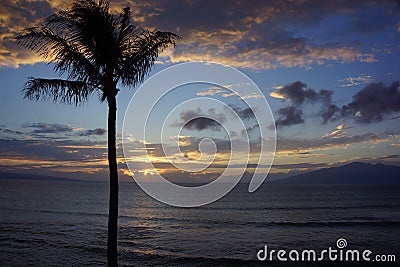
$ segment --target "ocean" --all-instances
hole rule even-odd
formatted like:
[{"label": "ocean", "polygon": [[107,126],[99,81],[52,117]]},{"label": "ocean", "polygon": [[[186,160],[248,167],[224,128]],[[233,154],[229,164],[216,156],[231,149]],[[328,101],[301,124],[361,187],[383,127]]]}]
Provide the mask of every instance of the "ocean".
[{"label": "ocean", "polygon": [[[287,185],[265,184],[253,194],[247,192],[247,185],[241,183],[225,197],[214,203],[198,208],[176,208],[161,203],[148,196],[133,182],[120,184],[119,250],[119,262],[121,266],[261,266],[275,265],[281,266],[282,262],[257,261],[257,253],[267,245],[269,249],[299,250],[310,249],[320,251],[329,247],[336,248],[338,239],[342,238],[347,241],[347,249],[370,250],[375,254],[393,254],[400,262],[400,187],[347,185]],[[69,182],[14,180],[0,180],[0,266],[105,266],[106,262],[107,214],[108,208],[108,184],[104,182]]]}]

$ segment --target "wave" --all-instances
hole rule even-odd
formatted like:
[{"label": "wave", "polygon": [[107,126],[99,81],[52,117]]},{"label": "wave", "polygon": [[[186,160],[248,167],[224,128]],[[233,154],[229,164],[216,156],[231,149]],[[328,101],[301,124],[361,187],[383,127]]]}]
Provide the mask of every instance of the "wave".
[{"label": "wave", "polygon": [[124,251],[120,251],[120,266],[132,266],[133,264],[136,266],[204,266],[260,266],[260,262],[256,260],[249,260],[234,258],[219,258],[215,257],[195,256],[179,254],[175,254],[163,253],[147,250],[133,250],[127,249]]},{"label": "wave", "polygon": [[[144,218],[140,216],[128,215],[120,215],[119,218],[123,220],[144,220],[150,222],[154,222],[157,224],[163,223],[172,224],[178,223],[180,224],[184,223],[190,225],[203,225],[207,228],[216,227],[237,226],[258,227],[276,226],[289,227],[314,227],[345,226],[400,226],[400,221],[396,220],[382,220],[382,218],[375,217],[361,216],[350,217],[343,220],[333,221],[257,221],[242,221],[244,220],[237,221],[231,220],[205,219],[195,218],[191,219],[186,217],[182,218],[166,217],[148,217]],[[43,213],[61,214],[85,216],[93,216],[106,218],[108,215],[105,213],[97,213],[66,211],[42,210],[18,209],[21,210]],[[145,229],[158,228],[154,225],[146,226],[134,226],[130,225],[125,227],[143,228]],[[52,223],[48,222],[46,224],[52,224],[59,225],[59,222]],[[69,225],[62,225],[65,226],[74,226],[74,224]],[[120,226],[124,229],[124,223]]]},{"label": "wave", "polygon": [[307,227],[318,227],[323,226],[321,227],[338,226],[382,226],[380,227],[387,226],[400,226],[400,221],[334,221],[322,222],[313,221],[309,222],[272,222],[265,224],[262,225],[265,226],[286,226]]},{"label": "wave", "polygon": [[88,212],[74,211],[70,211],[50,210],[35,209],[21,208],[16,208],[2,207],[2,210],[15,211],[27,211],[41,213],[60,214],[74,215],[93,216],[107,217],[109,215],[106,213],[100,213]]},{"label": "wave", "polygon": [[[269,207],[261,207],[257,206],[253,207],[249,206],[237,207],[233,205],[228,207],[219,207],[213,206],[197,207],[196,209],[200,211],[204,210],[207,211],[215,211],[213,210],[221,211],[219,210],[228,211],[255,211],[278,210],[326,210],[324,209],[330,210],[334,210],[338,209],[342,210],[346,209],[362,209],[385,208],[399,208],[400,205],[394,204],[387,204],[383,205],[352,205],[342,206],[338,205],[332,206],[291,206]],[[157,210],[162,207],[156,206],[146,206],[142,205],[141,209],[153,210]],[[167,210],[181,209],[180,208],[167,206],[166,206],[161,208]],[[305,204],[310,204],[309,202]],[[184,209],[186,208],[181,208]]]},{"label": "wave", "polygon": [[[221,220],[215,219],[188,218],[164,217],[143,218],[130,215],[131,216],[119,216],[122,218],[128,220],[145,220],[149,222],[153,222],[157,225],[164,224],[180,225],[180,227],[185,224],[190,226],[197,225],[205,226],[205,228],[237,226],[254,227],[281,226],[317,227],[320,226],[400,226],[400,221],[395,219],[389,219],[376,217],[360,216],[345,218],[341,220],[317,221],[264,221],[260,220],[260,221],[227,220],[228,216]],[[129,223],[127,227],[133,227]],[[151,228],[152,226],[144,228]]]}]

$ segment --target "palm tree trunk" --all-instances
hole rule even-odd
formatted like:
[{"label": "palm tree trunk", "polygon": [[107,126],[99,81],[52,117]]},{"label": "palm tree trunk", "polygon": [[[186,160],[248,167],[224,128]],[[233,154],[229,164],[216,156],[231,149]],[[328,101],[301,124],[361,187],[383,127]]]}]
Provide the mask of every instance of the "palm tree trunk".
[{"label": "palm tree trunk", "polygon": [[113,266],[117,266],[117,231],[118,209],[118,172],[117,168],[116,147],[116,113],[117,109],[116,104],[116,97],[115,96],[111,97],[108,97],[109,114],[108,115],[108,156],[110,177],[109,206],[108,230],[107,253],[107,261],[109,267]]}]

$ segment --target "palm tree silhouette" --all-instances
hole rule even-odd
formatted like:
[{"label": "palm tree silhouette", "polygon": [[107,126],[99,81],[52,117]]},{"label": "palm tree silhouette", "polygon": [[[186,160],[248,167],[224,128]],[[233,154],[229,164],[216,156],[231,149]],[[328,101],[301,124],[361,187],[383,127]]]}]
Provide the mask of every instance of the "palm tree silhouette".
[{"label": "palm tree silhouette", "polygon": [[128,7],[123,9],[122,13],[118,15],[110,13],[109,2],[102,0],[98,2],[91,0],[76,0],[68,10],[60,11],[48,17],[41,26],[24,29],[14,37],[20,45],[38,53],[48,61],[54,63],[54,71],[61,75],[65,74],[65,79],[49,79],[29,77],[23,89],[24,97],[31,100],[45,100],[50,99],[56,102],[78,105],[83,104],[93,93],[99,93],[100,102],[108,101],[108,157],[110,177],[110,188],[107,251],[107,261],[109,266],[117,266],[117,230],[118,208],[118,175],[116,155],[116,118],[117,104],[116,97],[119,91],[117,84],[125,86],[135,86],[142,81],[153,65],[160,51],[170,45],[174,45],[179,38],[175,33],[141,29],[130,21],[130,11]]}]

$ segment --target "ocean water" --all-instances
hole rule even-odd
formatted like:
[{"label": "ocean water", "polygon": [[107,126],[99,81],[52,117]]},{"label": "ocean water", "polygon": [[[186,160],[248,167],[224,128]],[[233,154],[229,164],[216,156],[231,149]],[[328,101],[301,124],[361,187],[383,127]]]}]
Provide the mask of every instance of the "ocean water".
[{"label": "ocean water", "polygon": [[[248,194],[246,185],[241,184],[219,201],[199,208],[181,208],[171,207],[150,198],[133,183],[120,183],[119,254],[119,263],[123,266],[266,266],[272,262],[257,262],[256,253],[266,245],[272,249],[313,249],[317,251],[336,246],[337,239],[346,238],[349,249],[370,250],[375,254],[395,254],[398,263],[400,259],[400,187],[342,185],[276,185],[264,184],[256,193]],[[65,182],[10,180],[0,180],[0,266],[106,266],[106,252],[108,193],[108,184],[100,182]]]}]

